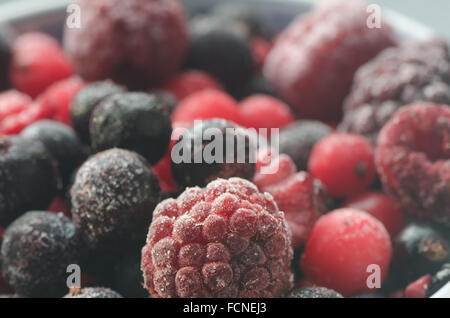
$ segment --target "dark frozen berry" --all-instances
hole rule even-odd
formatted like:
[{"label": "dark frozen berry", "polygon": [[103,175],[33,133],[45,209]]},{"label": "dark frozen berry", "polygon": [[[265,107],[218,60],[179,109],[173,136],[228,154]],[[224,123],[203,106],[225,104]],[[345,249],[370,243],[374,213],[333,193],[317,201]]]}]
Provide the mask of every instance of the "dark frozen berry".
[{"label": "dark frozen berry", "polygon": [[292,245],[295,250],[305,244],[309,237],[315,223],[320,215],[328,211],[328,207],[329,199],[321,182],[315,179],[307,173],[302,171],[298,172],[293,162],[288,156],[283,154],[278,157],[267,157],[262,149],[258,154],[258,159],[256,163],[256,169],[253,181],[261,191],[271,193],[280,210],[286,214],[286,219],[292,234]]},{"label": "dark frozen berry", "polygon": [[38,103],[44,103],[48,104],[40,107],[46,107],[52,110],[52,118],[67,125],[71,125],[70,110],[70,106],[72,101],[77,94],[83,87],[85,84],[78,76],[74,76],[67,79],[62,80],[55,83],[48,87],[38,98]]},{"label": "dark frozen berry", "polygon": [[179,101],[173,94],[167,91],[160,89],[154,89],[156,90],[151,90],[150,93],[151,94],[157,98],[163,105],[168,114],[171,115],[178,105]]},{"label": "dark frozen berry", "polygon": [[347,296],[364,291],[371,291],[367,283],[369,265],[375,264],[379,266],[380,282],[384,280],[388,272],[391,256],[391,241],[389,235],[381,222],[364,212],[352,209],[338,209],[323,216],[318,220],[312,232],[301,260],[301,268],[308,279],[318,285],[331,288]]},{"label": "dark frozen berry", "polygon": [[56,193],[59,177],[57,173],[56,163],[55,163],[42,143],[21,137],[12,136],[10,137],[0,137],[0,225],[5,226],[22,214],[30,210],[37,209],[46,209]]},{"label": "dark frozen berry", "polygon": [[431,279],[431,276],[432,275],[428,274],[421,277],[415,281],[411,283],[405,288],[404,295],[405,298],[426,298],[427,294],[428,287],[430,283]]},{"label": "dark frozen berry", "polygon": [[82,240],[73,223],[63,215],[47,212],[28,212],[13,222],[6,230],[1,250],[2,260],[2,275],[16,293],[22,296],[35,297],[61,297],[67,288],[66,281],[66,274],[67,266],[71,264],[79,264],[83,250]]},{"label": "dark frozen berry", "polygon": [[102,1],[80,0],[78,4],[83,15],[81,28],[66,28],[64,36],[64,47],[72,58],[79,74],[89,81],[103,80],[110,78],[117,82],[125,84],[132,88],[149,88],[159,84],[177,70],[183,58],[188,45],[187,29],[183,10],[178,0],[150,1],[132,0],[124,1],[120,0]]},{"label": "dark frozen berry", "polygon": [[113,268],[111,280],[111,287],[125,297],[138,298],[148,298],[148,292],[144,289],[143,284],[143,278],[142,273],[140,269],[140,253],[134,253],[126,255],[115,264]]},{"label": "dark frozen berry", "polygon": [[192,19],[191,23],[191,45],[186,60],[186,68],[202,70],[209,73],[220,81],[231,94],[238,91],[250,80],[254,71],[255,65],[248,40],[247,34],[235,27],[236,25],[213,16],[203,16]]},{"label": "dark frozen berry", "polygon": [[442,265],[450,260],[450,241],[445,237],[443,232],[434,226],[430,225],[418,224],[414,223],[409,225],[395,238],[394,245],[394,263],[393,265],[398,277],[407,283],[417,279],[423,275],[436,272]]},{"label": "dark frozen berry", "polygon": [[217,90],[205,90],[192,94],[179,103],[177,108],[172,115],[172,120],[175,122],[185,122],[189,124],[193,124],[195,120],[219,118],[234,122],[240,124],[241,120],[237,102],[228,94]]},{"label": "dark frozen berry", "polygon": [[281,129],[294,121],[294,116],[288,106],[280,100],[270,96],[258,94],[260,95],[254,95],[247,98],[240,102],[239,109],[241,117],[241,123],[246,127],[258,129],[265,128],[267,129],[267,136],[271,136],[271,128]]},{"label": "dark frozen berry", "polygon": [[259,75],[255,75],[235,96],[237,99],[241,100],[252,95],[260,94],[267,95],[278,98],[278,96],[273,88],[263,76]]},{"label": "dark frozen berry", "polygon": [[72,216],[75,224],[91,244],[93,249],[104,249],[113,248],[117,250],[131,243],[140,242],[152,218],[152,212],[157,202],[160,190],[156,176],[152,172],[144,158],[135,153],[120,149],[112,149],[97,154],[82,165],[77,172],[71,191]]},{"label": "dark frozen berry", "polygon": [[437,291],[439,291],[442,287],[450,282],[450,263],[449,263],[442,265],[442,268],[437,271],[432,277],[429,285],[427,291],[427,295],[430,296],[434,295]]},{"label": "dark frozen berry", "polygon": [[89,123],[91,115],[96,106],[100,104],[103,100],[112,95],[119,93],[123,93],[124,89],[120,86],[108,80],[109,81],[95,82],[87,85],[76,95],[71,104],[70,109],[71,123],[83,143],[90,144],[89,127]]},{"label": "dark frozen berry", "polygon": [[293,255],[289,232],[283,213],[279,211],[276,204],[269,194],[262,194],[251,182],[238,178],[230,178],[229,180],[219,179],[212,182],[205,188],[188,188],[176,199],[169,199],[162,202],[155,208],[153,220],[147,236],[147,243],[142,250],[141,268],[144,274],[145,287],[153,297],[223,297],[227,298],[244,297],[280,297],[289,292],[293,284],[293,277],[290,267]]},{"label": "dark frozen berry", "polygon": [[207,89],[212,89],[221,90],[222,88],[221,84],[211,76],[205,72],[194,70],[186,71],[175,76],[170,79],[163,85],[163,89],[164,89],[170,92],[179,100],[181,100],[186,97],[194,93]]},{"label": "dark frozen berry", "polygon": [[64,298],[124,298],[120,294],[108,288],[98,287],[87,287],[85,288],[80,288],[82,289],[77,288],[73,289],[68,293],[70,294],[65,295]]},{"label": "dark frozen berry", "polygon": [[264,67],[264,74],[277,91],[294,109],[299,116],[330,121],[335,121],[340,119],[342,112],[342,103],[351,88],[353,76],[358,67],[377,55],[381,50],[394,44],[393,33],[387,21],[383,19],[381,28],[367,28],[367,5],[364,1],[356,0],[338,0],[336,1],[325,1],[309,14],[298,17],[277,39],[274,46],[266,60]]},{"label": "dark frozen berry", "polygon": [[287,154],[294,162],[298,170],[308,170],[308,163],[311,152],[315,144],[320,140],[331,133],[332,129],[327,125],[318,121],[302,120],[304,121],[297,121],[287,126],[280,131],[279,140],[279,149],[280,153]]},{"label": "dark frozen berry", "polygon": [[181,189],[191,186],[205,186],[210,182],[218,178],[223,178],[238,177],[250,180],[253,178],[255,166],[256,141],[252,135],[247,134],[245,129],[230,122],[219,119],[198,122],[183,132],[182,135],[172,149],[172,171],[174,179]]},{"label": "dark frozen berry", "polygon": [[10,76],[13,86],[17,89],[33,97],[37,96],[53,83],[69,77],[74,74],[72,63],[65,55],[58,42],[52,37],[42,33],[32,32],[34,33],[26,33],[18,37],[13,44],[13,54],[10,69]]},{"label": "dark frozen berry", "polygon": [[5,33],[6,32],[0,31],[0,70],[2,70],[0,73],[0,91],[7,90],[10,86],[10,82],[9,75],[7,71],[10,65],[12,56],[10,41]]},{"label": "dark frozen berry", "polygon": [[82,162],[85,157],[85,153],[81,144],[73,129],[59,122],[48,120],[41,120],[30,125],[21,132],[21,135],[26,138],[39,141],[43,144],[51,156],[56,160],[63,183],[63,188],[67,185],[73,172]]},{"label": "dark frozen berry", "polygon": [[418,104],[404,107],[394,114],[381,131],[378,137],[375,159],[378,172],[384,188],[394,197],[406,215],[422,220],[432,220],[450,227],[450,149],[449,145],[450,137],[450,107],[446,105]]},{"label": "dark frozen berry", "polygon": [[345,197],[362,191],[370,185],[374,181],[376,174],[372,146],[367,139],[359,135],[334,133],[327,136],[316,143],[311,153],[308,164],[308,169],[311,174],[322,182],[330,194],[335,197]]},{"label": "dark frozen berry", "polygon": [[382,222],[391,236],[394,237],[403,229],[405,222],[403,213],[399,208],[395,201],[392,197],[381,192],[372,191],[368,191],[349,198],[343,205],[344,207],[362,210],[370,214]]},{"label": "dark frozen berry", "polygon": [[375,143],[379,131],[390,118],[396,110],[405,105],[423,101],[441,104],[450,104],[450,58],[447,45],[444,41],[436,40],[424,41],[426,42],[407,41],[398,47],[386,49],[378,57],[361,67],[355,75],[352,91],[345,101],[345,116],[339,127],[340,130],[362,134]]},{"label": "dark frozen berry", "polygon": [[95,108],[92,114],[90,122],[90,132],[92,149],[96,152],[116,147],[134,151],[142,155],[152,164],[157,163],[165,154],[169,144],[172,131],[170,116],[161,100],[152,95],[144,93],[125,93],[121,94],[117,94],[106,99]]},{"label": "dark frozen berry", "polygon": [[343,298],[343,296],[339,293],[331,289],[330,289],[323,287],[305,287],[307,288],[303,288],[292,291],[288,296],[288,298]]}]

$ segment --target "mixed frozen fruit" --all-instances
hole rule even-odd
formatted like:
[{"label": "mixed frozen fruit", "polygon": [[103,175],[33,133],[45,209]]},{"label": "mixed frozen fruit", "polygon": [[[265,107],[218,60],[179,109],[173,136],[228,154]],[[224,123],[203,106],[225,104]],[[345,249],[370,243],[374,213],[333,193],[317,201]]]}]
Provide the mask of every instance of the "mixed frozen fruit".
[{"label": "mixed frozen fruit", "polygon": [[[0,31],[0,212],[2,277],[0,291],[7,297],[113,298],[126,297],[266,297],[316,298],[369,297],[429,297],[450,280],[450,59],[448,47],[444,40],[401,40],[383,17],[381,29],[366,27],[366,4],[358,0],[330,0],[297,18],[278,35],[254,8],[226,3],[213,8],[210,13],[188,17],[178,0],[145,1],[139,0],[79,0],[84,19],[82,28],[66,28],[62,47],[54,37],[34,31],[12,38],[7,30]],[[214,153],[217,163],[201,156],[215,143],[225,150],[243,146],[245,157],[228,161],[226,153]],[[66,287],[67,265],[79,264],[82,268],[81,286]],[[379,289],[368,286],[367,279],[374,264],[378,270]],[[188,159],[182,163],[174,161],[174,153]],[[218,132],[212,139],[209,129]]]}]

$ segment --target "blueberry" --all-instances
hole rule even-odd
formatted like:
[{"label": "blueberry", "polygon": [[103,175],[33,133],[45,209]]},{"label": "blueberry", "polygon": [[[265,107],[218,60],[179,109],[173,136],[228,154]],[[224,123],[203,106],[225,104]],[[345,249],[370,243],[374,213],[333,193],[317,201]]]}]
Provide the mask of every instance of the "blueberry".
[{"label": "blueberry", "polygon": [[61,297],[67,289],[66,280],[67,266],[71,264],[79,264],[83,254],[83,242],[73,223],[66,217],[61,214],[46,212],[33,211],[25,214],[13,222],[6,230],[1,250],[2,262],[2,274],[6,281],[18,295],[29,297]]},{"label": "blueberry", "polygon": [[165,154],[169,144],[172,131],[170,118],[161,100],[152,95],[144,93],[124,93],[111,96],[95,108],[91,118],[90,127],[91,143],[92,149],[96,152],[116,147],[131,150],[137,152],[143,156],[152,164],[157,163]]},{"label": "blueberry", "polygon": [[30,210],[37,209],[46,209],[55,195],[60,181],[57,170],[57,166],[45,147],[41,142],[36,141],[17,136],[0,137],[0,225],[5,226],[22,214]]},{"label": "blueberry", "polygon": [[59,122],[48,120],[42,120],[32,124],[23,130],[21,134],[23,137],[39,141],[44,145],[52,157],[56,160],[63,183],[64,189],[68,183],[73,172],[82,162],[85,157],[84,149],[76,134],[72,128]]},{"label": "blueberry", "polygon": [[[231,177],[238,177],[250,180],[253,178],[255,167],[254,161],[251,160],[256,148],[256,144],[252,137],[245,134],[243,129],[233,123],[219,119],[214,119],[201,122],[198,122],[186,130],[180,138],[172,151],[172,155],[176,154],[180,156],[181,162],[172,161],[172,170],[174,179],[178,186],[182,189],[193,186],[206,186],[209,182],[218,178],[222,178],[227,179]],[[238,163],[238,147],[245,151],[245,158]],[[216,154],[216,150],[212,150],[216,144],[223,154]],[[217,141],[215,136],[207,135],[214,130],[218,132]],[[204,154],[211,154],[214,160],[207,159]],[[227,128],[232,130],[228,136],[227,132]],[[227,160],[227,153],[232,160]],[[184,151],[189,151],[188,155]],[[195,158],[200,157],[200,160]]]},{"label": "blueberry", "polygon": [[117,85],[110,81],[101,81],[92,83],[84,87],[76,96],[73,100],[70,109],[72,125],[83,143],[90,144],[89,127],[89,123],[91,115],[95,107],[102,102],[105,98],[114,94],[123,92],[124,90],[121,86]]}]

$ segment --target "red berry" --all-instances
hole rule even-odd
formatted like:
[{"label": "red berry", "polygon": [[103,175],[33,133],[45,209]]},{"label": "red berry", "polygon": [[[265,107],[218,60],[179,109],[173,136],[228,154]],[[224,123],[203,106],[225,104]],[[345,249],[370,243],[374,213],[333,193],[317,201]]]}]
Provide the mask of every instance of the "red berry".
[{"label": "red berry", "polygon": [[383,223],[391,237],[395,237],[403,228],[405,224],[403,213],[399,208],[392,197],[381,192],[369,191],[354,196],[348,199],[343,205],[343,207],[356,209],[364,211],[368,213]]},{"label": "red berry", "polygon": [[[254,182],[262,192],[268,192],[273,196],[280,210],[286,214],[286,219],[292,234],[292,248],[298,248],[305,244],[310,234],[315,223],[321,214],[327,211],[326,202],[326,194],[321,183],[306,172],[298,172],[291,158],[283,154],[268,161],[264,150],[259,152],[255,171]],[[261,169],[278,168],[269,172]]]},{"label": "red berry", "polygon": [[72,64],[64,54],[59,44],[54,38],[42,33],[32,32],[34,33],[27,33],[18,37],[13,44],[13,56],[10,71],[11,82],[15,88],[33,97],[35,97],[41,93],[52,84],[58,81],[69,77],[74,73]]},{"label": "red berry", "polygon": [[288,229],[284,219],[284,214],[278,210],[275,203],[268,194],[262,194],[251,182],[238,178],[231,178],[227,180],[218,179],[208,184],[206,188],[188,188],[176,199],[168,199],[161,202],[153,213],[153,220],[147,236],[147,243],[142,250],[142,258],[141,267],[144,273],[144,285],[154,297],[226,297],[230,298],[241,297],[280,297],[289,292],[293,284],[293,277],[290,266],[293,256]]},{"label": "red berry", "polygon": [[381,283],[385,278],[388,272],[392,250],[390,237],[381,222],[364,212],[352,209],[339,209],[322,216],[316,223],[301,259],[301,268],[306,277],[319,286],[331,288],[347,296],[360,292],[372,290],[366,285],[370,274],[367,270],[369,265],[374,264],[379,266]]},{"label": "red berry", "polygon": [[270,83],[278,92],[295,110],[300,117],[339,121],[342,113],[342,102],[350,90],[354,74],[358,67],[377,55],[381,50],[394,44],[392,30],[387,21],[382,20],[382,28],[367,28],[367,5],[364,1],[356,0],[339,0],[337,1],[325,1],[308,15],[302,15],[297,19],[279,36],[264,65],[264,72]]},{"label": "red berry", "polygon": [[417,219],[426,220],[432,220],[450,226],[450,197],[449,193],[450,177],[450,109],[449,105],[418,104],[404,107],[397,111],[382,129],[378,137],[376,152],[376,165],[383,185],[387,192],[395,198],[405,213]]},{"label": "red berry", "polygon": [[77,94],[81,90],[85,84],[78,76],[74,76],[67,79],[62,80],[53,84],[42,93],[38,99],[40,103],[46,103],[48,107],[53,110],[53,119],[54,119],[68,125],[71,125],[70,114],[70,106],[73,99]]},{"label": "red berry", "polygon": [[171,192],[175,192],[179,190],[173,178],[171,167],[171,153],[170,148],[168,152],[156,165],[152,166],[153,171],[156,175],[159,181],[160,187],[162,191]]},{"label": "red berry", "polygon": [[411,283],[405,288],[404,295],[405,298],[426,298],[427,296],[427,290],[429,285],[431,281],[431,276],[432,275],[428,274],[423,276],[415,281]]},{"label": "red berry", "polygon": [[174,95],[179,101],[190,95],[197,92],[207,89],[213,89],[222,90],[222,85],[210,75],[204,72],[195,70],[186,71],[171,78],[164,84],[162,88],[168,91]]},{"label": "red berry", "polygon": [[6,118],[15,114],[19,113],[29,106],[32,102],[32,99],[28,96],[24,94],[14,90],[11,90],[0,93],[0,123]]},{"label": "red berry", "polygon": [[237,103],[230,95],[221,91],[208,89],[192,94],[179,103],[178,107],[175,110],[172,115],[172,121],[174,122],[178,121],[192,124],[196,120],[202,120],[216,118],[225,119],[239,124],[241,120]]},{"label": "red berry", "polygon": [[271,128],[282,128],[292,123],[295,119],[288,106],[280,100],[270,96],[264,95],[253,95],[242,101],[239,108],[242,120],[242,124],[247,127],[258,129],[263,128],[268,128],[268,136],[270,136]]},{"label": "red berry", "polygon": [[273,46],[272,44],[265,39],[261,37],[255,37],[250,40],[250,45],[253,56],[256,66],[258,70],[261,70],[265,62],[265,61]]},{"label": "red berry", "polygon": [[373,182],[376,175],[374,161],[374,156],[371,144],[367,139],[359,135],[351,134],[334,133],[327,136],[320,140],[314,147],[309,159],[308,168],[311,174],[316,178],[322,181],[331,195],[337,197],[345,197],[355,194],[364,190]]}]

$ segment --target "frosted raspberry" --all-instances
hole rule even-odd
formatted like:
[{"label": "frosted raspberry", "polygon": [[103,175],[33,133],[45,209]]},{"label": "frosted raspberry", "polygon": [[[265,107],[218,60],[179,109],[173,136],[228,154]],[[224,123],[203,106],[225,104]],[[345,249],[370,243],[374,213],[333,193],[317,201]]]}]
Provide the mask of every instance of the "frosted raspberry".
[{"label": "frosted raspberry", "polygon": [[450,140],[450,107],[446,105],[418,104],[404,107],[396,113],[392,117],[382,129],[378,138],[375,158],[377,169],[384,187],[390,194],[394,196],[402,208],[405,214],[420,219],[433,220],[450,227],[450,150],[449,146]]},{"label": "frosted raspberry", "polygon": [[293,256],[289,231],[285,222],[284,215],[269,196],[261,194],[253,184],[243,179],[233,178],[228,180],[218,179],[208,184],[206,188],[189,188],[176,199],[168,199],[160,203],[155,209],[146,244],[142,251],[141,267],[144,274],[145,288],[155,297],[281,297],[291,290],[293,282],[293,277],[290,266]]}]

